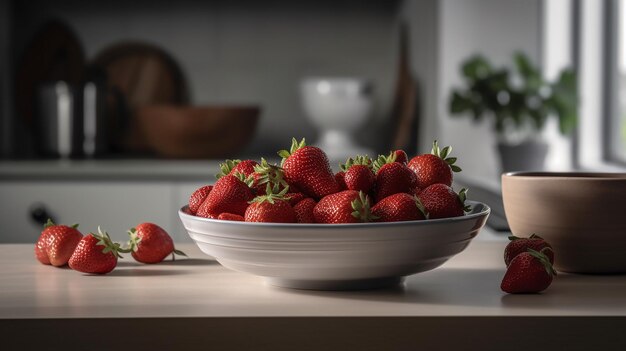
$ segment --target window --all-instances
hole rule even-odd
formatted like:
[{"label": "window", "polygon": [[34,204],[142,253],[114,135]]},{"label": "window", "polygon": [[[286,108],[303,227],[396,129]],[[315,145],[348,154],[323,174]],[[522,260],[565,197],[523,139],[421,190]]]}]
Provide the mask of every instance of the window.
[{"label": "window", "polygon": [[608,94],[605,95],[612,101],[607,101],[607,117],[605,154],[607,161],[614,161],[622,163],[626,163],[626,0],[614,0],[607,5],[606,13],[607,17],[607,45],[606,52],[609,56],[606,61],[607,67],[607,80]]},{"label": "window", "polygon": [[576,166],[584,170],[624,172],[626,165],[626,0],[574,0],[574,53],[578,73],[579,103],[579,122],[574,149]]}]

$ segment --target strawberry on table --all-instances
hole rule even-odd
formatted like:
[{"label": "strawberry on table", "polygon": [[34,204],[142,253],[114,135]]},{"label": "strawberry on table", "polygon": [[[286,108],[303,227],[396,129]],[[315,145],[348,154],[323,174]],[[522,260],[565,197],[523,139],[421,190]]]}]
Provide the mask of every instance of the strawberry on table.
[{"label": "strawberry on table", "polygon": [[345,172],[344,177],[344,182],[348,190],[362,191],[368,193],[373,188],[375,181],[375,177],[372,171],[372,162],[370,158],[366,156],[356,156],[358,157],[348,159],[345,164],[341,165],[341,169]]},{"label": "strawberry on table", "polygon": [[546,289],[551,283],[556,273],[551,264],[549,258],[543,253],[547,250],[537,251],[529,248],[526,252],[521,253],[513,258],[509,265],[501,283],[501,288],[504,292],[511,293],[537,293]]},{"label": "strawberry on table", "polygon": [[288,190],[288,187],[277,193],[273,193],[269,183],[266,186],[266,195],[257,196],[251,201],[249,206],[245,212],[244,218],[246,222],[262,222],[285,223],[296,223],[296,215],[288,200],[285,195]]},{"label": "strawberry on table", "polygon": [[224,176],[217,180],[212,189],[205,200],[199,208],[196,214],[197,216],[209,218],[217,218],[221,213],[226,212],[241,215],[243,216],[248,206],[248,202],[254,198],[253,190],[246,183],[246,176],[237,172],[231,175]]},{"label": "strawberry on table", "polygon": [[414,173],[402,163],[396,162],[396,156],[393,152],[388,156],[380,155],[377,160],[373,162],[373,168],[375,172],[375,197],[376,203],[384,198],[397,193],[412,193],[416,185],[416,177]]},{"label": "strawberry on table", "polygon": [[405,193],[397,193],[384,198],[372,207],[372,214],[376,217],[375,221],[380,222],[410,221],[411,220],[422,220],[427,218],[424,207],[416,196]]},{"label": "strawberry on table", "polygon": [[42,264],[57,266],[63,266],[67,264],[75,249],[83,236],[77,229],[78,224],[70,226],[62,225],[57,225],[49,218],[35,246],[35,256]]},{"label": "strawberry on table", "polygon": [[284,171],[285,178],[289,184],[293,184],[300,189],[300,191],[313,198],[319,199],[327,195],[337,193],[340,189],[331,170],[327,156],[321,149],[313,146],[307,146],[304,139],[298,143],[294,137],[289,151],[285,150],[278,151],[278,155],[282,157],[282,167]]},{"label": "strawberry on table", "polygon": [[351,190],[346,190],[340,192],[325,196],[315,206],[313,211],[314,217],[316,223],[352,223],[367,222],[371,221],[371,211],[369,198],[362,192]]},{"label": "strawberry on table", "polygon": [[421,191],[418,197],[429,215],[429,219],[443,218],[463,216],[464,212],[468,212],[472,209],[465,204],[467,189],[462,189],[457,195],[452,188],[444,184],[437,183],[439,184],[433,184]]},{"label": "strawberry on table", "polygon": [[448,157],[452,149],[449,145],[440,150],[436,139],[433,143],[431,154],[424,154],[416,156],[409,161],[408,166],[414,173],[417,179],[416,185],[422,189],[424,189],[430,185],[439,183],[451,186],[453,178],[453,172],[461,172],[461,168],[455,165],[457,157]]},{"label": "strawberry on table", "polygon": [[506,248],[505,247],[504,258],[505,264],[508,266],[515,256],[521,253],[526,252],[528,248],[543,252],[548,258],[552,265],[554,262],[554,252],[551,245],[538,235],[534,234],[527,238],[519,237],[512,235],[508,237],[510,241]]},{"label": "strawberry on table", "polygon": [[310,198],[305,198],[296,204],[293,208],[296,215],[296,219],[298,223],[315,223],[315,219],[313,211],[317,203],[314,199]]},{"label": "strawberry on table", "polygon": [[74,270],[91,274],[105,274],[110,272],[116,267],[118,258],[122,258],[119,252],[129,252],[121,248],[119,243],[112,242],[110,235],[99,228],[97,234],[91,233],[87,234],[80,240],[69,261],[69,266]]},{"label": "strawberry on table", "polygon": [[196,214],[199,208],[206,198],[210,192],[213,187],[210,185],[206,185],[199,188],[193,192],[189,199],[189,212],[194,215]]},{"label": "strawberry on table", "polygon": [[146,222],[138,225],[128,231],[129,237],[129,246],[131,254],[136,261],[149,264],[158,263],[164,260],[171,253],[174,260],[174,254],[188,256],[183,252],[175,248],[172,239],[164,229],[153,223]]}]

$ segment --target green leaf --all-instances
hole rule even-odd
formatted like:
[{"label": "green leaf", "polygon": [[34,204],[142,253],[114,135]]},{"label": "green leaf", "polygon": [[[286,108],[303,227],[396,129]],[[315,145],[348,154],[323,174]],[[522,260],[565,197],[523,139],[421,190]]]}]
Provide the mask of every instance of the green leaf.
[{"label": "green leaf", "polygon": [[44,229],[50,227],[50,226],[54,226],[55,224],[50,217],[47,221],[44,225]]},{"label": "green leaf", "polygon": [[455,165],[450,165],[450,166],[452,170],[452,171],[457,173],[462,171],[462,170],[459,166]]},{"label": "green leaf", "polygon": [[462,72],[464,76],[470,80],[477,80],[481,78],[490,74],[492,70],[490,63],[482,56],[476,55],[465,62],[462,66]]},{"label": "green leaf", "polygon": [[183,256],[188,257],[188,255],[182,251],[177,249],[174,249],[173,252],[174,254]]},{"label": "green leaf", "polygon": [[460,94],[460,92],[455,90],[452,94],[449,106],[450,113],[453,115],[458,115],[463,113],[467,111],[471,111],[473,106],[473,101],[469,98]]},{"label": "green leaf", "polygon": [[447,146],[443,148],[440,153],[440,157],[445,160],[450,153],[452,149],[451,146]]}]

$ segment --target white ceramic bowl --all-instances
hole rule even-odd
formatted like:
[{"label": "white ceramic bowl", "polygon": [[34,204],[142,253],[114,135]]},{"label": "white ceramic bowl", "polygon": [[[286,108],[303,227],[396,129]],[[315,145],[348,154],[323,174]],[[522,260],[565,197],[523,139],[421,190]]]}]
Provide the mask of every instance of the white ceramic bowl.
[{"label": "white ceramic bowl", "polygon": [[289,288],[324,290],[341,290],[374,288],[400,283],[405,276],[433,269],[441,265],[451,257],[463,251],[484,225],[490,212],[489,207],[481,203],[468,201],[472,208],[470,213],[462,217],[417,221],[380,223],[340,224],[333,225],[314,224],[249,223],[208,219],[188,214],[186,205],[178,213],[189,234],[203,252],[216,258],[219,263],[228,268],[264,277],[269,284]]}]

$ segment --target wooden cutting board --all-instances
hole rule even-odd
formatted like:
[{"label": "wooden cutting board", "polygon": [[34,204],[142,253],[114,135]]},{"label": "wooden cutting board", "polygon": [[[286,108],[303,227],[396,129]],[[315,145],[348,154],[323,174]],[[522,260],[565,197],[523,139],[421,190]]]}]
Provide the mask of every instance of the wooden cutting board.
[{"label": "wooden cutting board", "polygon": [[136,114],[139,108],[152,105],[183,105],[188,103],[188,93],[186,81],[181,69],[172,56],[160,48],[152,44],[137,42],[122,42],[103,49],[93,60],[91,64],[91,69],[98,69],[104,72],[107,92],[107,116],[110,120],[114,130],[112,143],[115,148],[124,151],[146,152],[150,150],[145,138],[142,126]]}]

